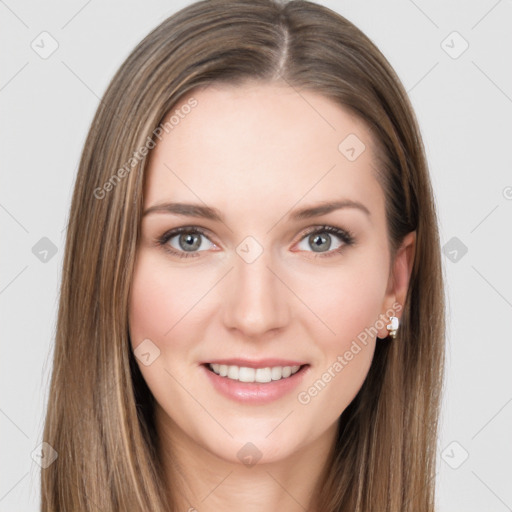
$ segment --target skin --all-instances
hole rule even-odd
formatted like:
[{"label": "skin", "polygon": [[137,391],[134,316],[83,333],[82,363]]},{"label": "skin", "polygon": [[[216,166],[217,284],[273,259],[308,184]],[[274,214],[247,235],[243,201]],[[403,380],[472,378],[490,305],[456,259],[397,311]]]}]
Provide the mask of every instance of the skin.
[{"label": "skin", "polygon": [[[315,510],[315,490],[334,443],[338,418],[359,391],[367,375],[377,343],[391,343],[371,336],[357,354],[306,404],[298,402],[298,393],[311,387],[348,350],[361,332],[377,323],[395,303],[404,304],[414,255],[415,232],[409,234],[392,262],[388,246],[384,194],[375,176],[372,141],[365,125],[334,102],[314,92],[298,92],[285,84],[247,83],[237,86],[211,85],[192,94],[199,104],[152,149],[145,185],[144,209],[166,202],[190,202],[217,208],[224,215],[224,222],[159,212],[143,216],[130,301],[129,324],[132,348],[149,338],[161,353],[148,367],[136,359],[156,402],[156,420],[167,477],[176,489],[180,510],[275,510],[294,511]],[[198,364],[223,357],[259,358],[280,357],[307,362],[310,366],[300,386],[280,399],[265,405],[240,404],[217,393]],[[154,242],[168,230],[183,226],[199,226],[207,232],[192,257],[178,258]],[[343,208],[317,217],[295,221],[288,219],[291,211],[321,202],[342,199],[357,201],[368,207],[370,216],[355,208]],[[323,232],[332,245],[318,253],[308,241],[307,229],[326,225],[352,231],[356,244],[347,246],[337,235]],[[349,161],[337,148],[348,134],[355,134],[367,147],[355,161]],[[236,252],[240,244],[250,234],[264,252],[250,264]],[[261,452],[261,459],[253,466],[244,465],[236,453],[249,441]],[[166,243],[177,251],[186,252],[178,235]],[[377,337],[387,337],[386,322],[381,322]]]}]

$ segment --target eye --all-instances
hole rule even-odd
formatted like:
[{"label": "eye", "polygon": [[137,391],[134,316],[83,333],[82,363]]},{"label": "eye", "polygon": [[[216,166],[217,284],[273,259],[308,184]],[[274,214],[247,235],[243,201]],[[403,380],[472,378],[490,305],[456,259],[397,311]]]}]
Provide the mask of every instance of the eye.
[{"label": "eye", "polygon": [[180,227],[167,232],[156,241],[159,245],[163,246],[165,250],[176,256],[181,258],[186,257],[193,257],[198,256],[198,252],[209,249],[216,246],[207,237],[204,231],[197,227]]},{"label": "eye", "polygon": [[[332,226],[323,226],[319,227],[315,227],[308,231],[301,241],[299,245],[300,249],[308,251],[308,246],[313,248],[312,252],[317,253],[314,257],[328,257],[340,253],[347,246],[353,245],[356,242],[354,236],[348,231]],[[333,237],[337,238],[342,242],[333,248],[332,247],[332,241]],[[300,247],[301,243],[304,247]]]}]

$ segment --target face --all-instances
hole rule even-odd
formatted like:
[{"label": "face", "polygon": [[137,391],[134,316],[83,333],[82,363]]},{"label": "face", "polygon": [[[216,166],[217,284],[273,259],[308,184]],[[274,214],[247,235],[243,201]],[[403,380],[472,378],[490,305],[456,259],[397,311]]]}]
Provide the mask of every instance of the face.
[{"label": "face", "polygon": [[[369,370],[377,338],[388,335],[385,326],[396,298],[392,284],[383,192],[375,176],[372,142],[363,123],[332,101],[314,92],[297,92],[289,86],[248,83],[242,86],[213,86],[191,93],[193,108],[181,108],[189,98],[173,108],[181,112],[152,151],[146,177],[141,232],[130,298],[129,325],[131,341],[141,372],[157,402],[157,422],[175,439],[186,439],[198,447],[227,461],[240,462],[242,456],[258,454],[261,463],[283,459],[334,431],[339,417],[360,389]],[[217,361],[216,371],[228,376],[215,375],[207,364]],[[337,203],[336,208],[316,209],[327,203]]]}]

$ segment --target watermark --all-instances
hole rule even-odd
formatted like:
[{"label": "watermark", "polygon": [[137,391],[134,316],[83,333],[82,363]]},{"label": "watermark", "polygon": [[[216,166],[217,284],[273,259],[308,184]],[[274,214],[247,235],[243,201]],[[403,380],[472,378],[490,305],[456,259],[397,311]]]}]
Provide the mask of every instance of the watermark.
[{"label": "watermark", "polygon": [[464,256],[468,252],[468,248],[458,237],[453,237],[443,246],[442,250],[443,254],[451,261],[455,263],[459,262]]},{"label": "watermark", "polygon": [[504,197],[508,200],[512,200],[512,186],[506,186],[503,190],[502,192]]},{"label": "watermark", "polygon": [[45,60],[49,58],[59,47],[58,41],[49,33],[47,31],[43,31],[32,41],[30,45],[34,52],[36,52],[39,56],[41,58]]},{"label": "watermark", "polygon": [[43,441],[33,450],[31,454],[31,458],[43,469],[47,469],[58,457],[58,452],[48,443]]},{"label": "watermark", "polygon": [[461,444],[456,441],[452,441],[441,453],[441,458],[453,469],[457,469],[469,458],[469,454],[465,448]]},{"label": "watermark", "polygon": [[52,259],[54,255],[58,252],[58,248],[51,240],[46,237],[42,237],[32,248],[32,252],[42,263],[46,263]]},{"label": "watermark", "polygon": [[141,363],[145,366],[149,366],[159,357],[161,352],[157,345],[148,338],[142,341],[134,350],[134,354]]},{"label": "watermark", "polygon": [[163,133],[169,133],[191,112],[192,108],[196,107],[198,103],[196,99],[192,97],[187,102],[178,109],[175,110],[173,114],[164,124],[160,124],[152,133],[152,135],[148,136],[144,145],[137,149],[123,166],[114,174],[100,187],[95,188],[93,194],[96,199],[101,199],[105,198],[107,193],[114,189],[148,153],[152,149],[156,146],[155,138],[162,140]]},{"label": "watermark", "polygon": [[249,264],[253,262],[263,253],[263,249],[261,245],[253,236],[248,236],[237,246],[236,250],[237,254],[247,263]]},{"label": "watermark", "polygon": [[297,396],[298,401],[303,405],[309,404],[313,398],[317,396],[327,385],[331,381],[353,360],[355,356],[361,352],[362,348],[360,344],[366,346],[369,340],[376,337],[380,329],[387,325],[386,317],[395,316],[396,313],[402,310],[402,305],[396,301],[391,308],[387,310],[385,314],[380,314],[378,320],[370,327],[359,333],[356,339],[353,340],[349,349],[345,351],[343,355],[338,355],[335,362],[331,364],[316,382],[306,390],[299,392]]},{"label": "watermark", "polygon": [[457,59],[469,48],[469,44],[467,40],[457,31],[452,31],[440,44],[441,48],[453,59]]},{"label": "watermark", "polygon": [[261,458],[263,454],[252,442],[248,442],[237,452],[237,456],[239,459],[245,466],[250,467],[254,466]]},{"label": "watermark", "polygon": [[350,162],[354,162],[365,150],[366,146],[360,138],[355,134],[351,133],[339,144],[338,149]]}]

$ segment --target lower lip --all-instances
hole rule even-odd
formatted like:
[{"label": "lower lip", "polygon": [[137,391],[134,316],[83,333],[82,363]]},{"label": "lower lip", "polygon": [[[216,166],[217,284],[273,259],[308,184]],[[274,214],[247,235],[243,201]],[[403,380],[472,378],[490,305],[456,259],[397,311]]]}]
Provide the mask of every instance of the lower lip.
[{"label": "lower lip", "polygon": [[248,383],[223,377],[213,372],[205,365],[200,365],[210,380],[216,390],[225,396],[240,403],[261,404],[265,404],[279,399],[288,394],[299,385],[305,375],[309,370],[309,365],[304,365],[294,374],[287,378],[282,379],[265,383]]}]

